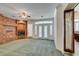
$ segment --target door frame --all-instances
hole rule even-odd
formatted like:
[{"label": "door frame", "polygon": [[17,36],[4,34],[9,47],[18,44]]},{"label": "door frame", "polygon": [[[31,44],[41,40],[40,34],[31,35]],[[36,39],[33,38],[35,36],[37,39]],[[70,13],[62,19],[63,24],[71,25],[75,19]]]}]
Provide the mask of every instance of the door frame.
[{"label": "door frame", "polygon": [[[79,3],[72,3],[72,4],[68,4],[65,9],[64,12],[67,12],[70,11],[70,10],[75,9],[76,6],[78,5]],[[66,51],[71,53],[75,53],[75,43],[74,43],[74,38],[72,43],[73,43],[73,51],[69,51],[69,50],[65,49],[65,37],[64,37],[64,51],[66,52]],[[74,20],[73,20],[73,29],[74,29]],[[64,20],[65,20],[65,15],[64,15]],[[64,32],[64,36],[65,36],[65,32]],[[65,29],[65,26],[64,29]],[[73,18],[74,19],[74,17]],[[65,21],[64,22],[65,23]],[[74,13],[73,14],[74,14]],[[73,30],[74,31],[74,30]],[[74,32],[73,32],[74,33]]]},{"label": "door frame", "polygon": [[[65,10],[64,13],[64,51],[67,52],[74,53],[75,49],[74,51],[74,9],[68,9],[70,10]],[[72,30],[72,34],[73,32],[72,37],[72,47],[71,45],[72,49],[67,49],[66,46],[66,20],[65,15],[67,12],[71,12],[72,10],[73,13],[72,16],[73,14],[72,19],[72,27],[73,25]]]}]

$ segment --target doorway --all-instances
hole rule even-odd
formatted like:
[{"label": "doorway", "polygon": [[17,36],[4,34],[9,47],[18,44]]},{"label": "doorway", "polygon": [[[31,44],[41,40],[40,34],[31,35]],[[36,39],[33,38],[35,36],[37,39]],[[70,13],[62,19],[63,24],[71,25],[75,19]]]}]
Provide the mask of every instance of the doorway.
[{"label": "doorway", "polygon": [[40,22],[36,22],[35,25],[35,30],[34,28],[35,32],[35,36],[36,34],[37,38],[43,39],[54,40],[52,39],[53,37],[52,38],[53,34],[52,31],[53,33],[53,24],[52,26],[53,22],[51,21],[38,21]]},{"label": "doorway", "polygon": [[[78,49],[79,45],[79,42],[78,44],[79,40],[79,19],[78,21],[79,17],[79,14],[77,10],[79,10],[79,4],[76,4],[74,8],[74,6],[72,6],[73,8],[68,9],[64,11],[64,51],[72,54],[77,55],[79,55],[78,50],[79,52],[79,47]],[[78,54],[76,54],[76,53],[77,53]]]},{"label": "doorway", "polygon": [[64,13],[64,51],[72,53],[74,53],[74,9],[69,9],[71,10],[65,10]]}]

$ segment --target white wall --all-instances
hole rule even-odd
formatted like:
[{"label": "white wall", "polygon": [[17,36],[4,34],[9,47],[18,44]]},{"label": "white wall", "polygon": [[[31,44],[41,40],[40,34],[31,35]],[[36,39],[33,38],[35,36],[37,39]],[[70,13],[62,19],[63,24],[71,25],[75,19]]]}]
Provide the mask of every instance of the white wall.
[{"label": "white wall", "polygon": [[69,3],[65,4],[67,3],[63,4],[60,4],[59,7],[58,5],[55,11],[54,18],[54,24],[55,22],[54,26],[55,24],[54,29],[54,31],[55,35],[54,33],[55,37],[54,35],[55,40],[55,44],[57,49],[64,53],[64,10],[73,9],[75,5],[76,7],[77,3],[67,4]]},{"label": "white wall", "polygon": [[55,25],[54,23],[55,27],[54,25],[55,30],[54,28],[55,37],[54,35],[55,39],[55,44],[57,49],[63,52],[64,52],[64,11],[66,7],[68,4],[61,4],[58,6],[57,7],[55,11],[54,20]]},{"label": "white wall", "polygon": [[33,30],[33,24],[29,23],[28,24],[28,29],[27,27],[28,31],[28,37],[32,37],[33,33],[32,28]]}]

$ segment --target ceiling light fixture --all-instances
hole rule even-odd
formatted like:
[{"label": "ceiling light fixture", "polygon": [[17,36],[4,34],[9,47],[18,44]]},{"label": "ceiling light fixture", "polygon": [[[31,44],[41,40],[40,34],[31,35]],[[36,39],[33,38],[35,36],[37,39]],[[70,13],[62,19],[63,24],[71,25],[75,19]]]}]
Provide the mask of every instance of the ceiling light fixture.
[{"label": "ceiling light fixture", "polygon": [[26,19],[27,15],[27,12],[25,11],[20,11],[18,14],[21,19]]},{"label": "ceiling light fixture", "polygon": [[19,19],[24,20],[27,18],[31,17],[29,12],[28,12],[24,10],[20,10],[17,14],[18,14]]}]

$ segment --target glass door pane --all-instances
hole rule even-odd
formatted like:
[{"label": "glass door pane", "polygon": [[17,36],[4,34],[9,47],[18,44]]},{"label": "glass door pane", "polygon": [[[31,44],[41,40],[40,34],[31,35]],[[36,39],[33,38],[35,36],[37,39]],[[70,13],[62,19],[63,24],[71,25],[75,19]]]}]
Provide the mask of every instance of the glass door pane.
[{"label": "glass door pane", "polygon": [[39,37],[42,37],[42,26],[39,26]]},{"label": "glass door pane", "polygon": [[51,24],[50,26],[50,35],[54,34],[53,33],[53,29]]},{"label": "glass door pane", "polygon": [[47,38],[47,26],[44,26],[44,38]]},{"label": "glass door pane", "polygon": [[35,37],[37,34],[37,25],[35,25]]}]

